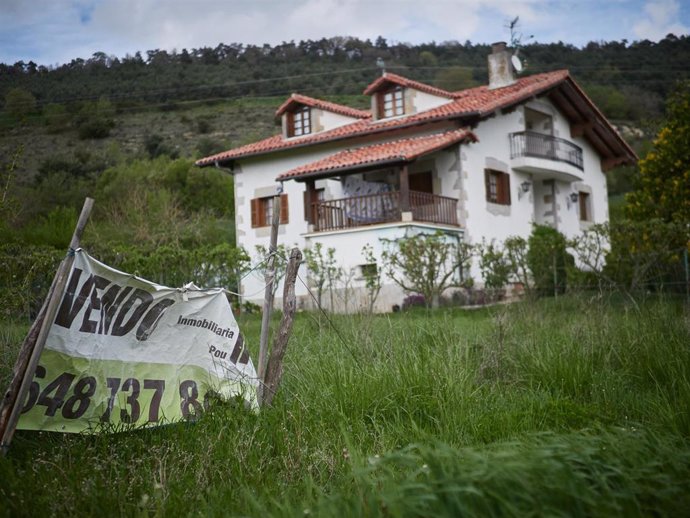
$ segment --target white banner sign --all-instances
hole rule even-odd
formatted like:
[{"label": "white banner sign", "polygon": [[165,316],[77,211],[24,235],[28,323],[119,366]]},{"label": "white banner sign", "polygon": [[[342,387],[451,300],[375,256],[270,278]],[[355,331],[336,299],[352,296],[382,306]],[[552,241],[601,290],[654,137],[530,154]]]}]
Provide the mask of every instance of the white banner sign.
[{"label": "white banner sign", "polygon": [[257,406],[256,394],[257,376],[223,289],[201,290],[191,285],[181,289],[166,288],[111,268],[78,249],[68,284],[51,328],[18,424],[19,429],[96,433],[163,424],[196,417],[204,411],[213,395],[224,399],[239,397],[253,407]]}]

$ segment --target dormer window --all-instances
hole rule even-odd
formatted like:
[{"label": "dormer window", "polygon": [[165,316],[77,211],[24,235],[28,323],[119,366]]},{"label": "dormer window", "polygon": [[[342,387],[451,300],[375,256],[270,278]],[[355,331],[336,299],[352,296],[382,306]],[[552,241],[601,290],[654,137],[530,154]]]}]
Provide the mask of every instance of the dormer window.
[{"label": "dormer window", "polygon": [[378,115],[379,119],[397,116],[404,114],[404,91],[402,86],[395,86],[385,90],[383,90],[378,93]]},{"label": "dormer window", "polygon": [[311,133],[311,111],[309,106],[303,105],[291,112],[288,112],[287,131],[288,137],[294,137],[306,135]]}]

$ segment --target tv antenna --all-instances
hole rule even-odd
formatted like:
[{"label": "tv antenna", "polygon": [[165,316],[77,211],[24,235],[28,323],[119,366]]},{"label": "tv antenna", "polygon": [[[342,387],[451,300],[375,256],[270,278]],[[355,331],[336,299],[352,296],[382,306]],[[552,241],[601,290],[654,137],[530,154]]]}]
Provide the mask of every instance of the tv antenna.
[{"label": "tv antenna", "polygon": [[[524,71],[526,67],[526,61],[524,62],[520,59],[519,55],[522,44],[523,34],[519,30],[519,16],[516,16],[515,18],[509,21],[505,27],[510,30],[510,46],[515,49],[513,56],[511,56],[511,63],[514,69],[518,74]],[[527,40],[534,38],[534,35],[530,35]]]}]

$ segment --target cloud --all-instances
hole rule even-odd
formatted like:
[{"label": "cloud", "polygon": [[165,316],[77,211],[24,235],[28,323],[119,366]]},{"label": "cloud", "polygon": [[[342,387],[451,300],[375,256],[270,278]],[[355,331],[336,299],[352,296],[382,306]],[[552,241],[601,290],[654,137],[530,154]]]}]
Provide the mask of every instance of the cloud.
[{"label": "cloud", "polygon": [[506,23],[518,15],[525,38],[532,34],[540,42],[559,41],[582,45],[591,40],[604,40],[646,38],[658,40],[671,31],[679,35],[688,33],[688,12],[678,0],[505,0],[375,0],[0,0],[0,62],[33,61],[41,63],[67,62],[76,57],[89,58],[96,50],[119,56],[158,48],[167,50],[237,43],[260,45],[337,36],[350,36],[373,40],[380,35],[392,42],[470,41],[487,43],[510,39]]},{"label": "cloud", "polygon": [[680,11],[680,3],[675,0],[650,0],[644,5],[644,10],[648,18],[641,20],[633,26],[633,31],[638,38],[656,41],[663,38],[670,33],[681,35],[690,32],[688,27],[678,22]]}]

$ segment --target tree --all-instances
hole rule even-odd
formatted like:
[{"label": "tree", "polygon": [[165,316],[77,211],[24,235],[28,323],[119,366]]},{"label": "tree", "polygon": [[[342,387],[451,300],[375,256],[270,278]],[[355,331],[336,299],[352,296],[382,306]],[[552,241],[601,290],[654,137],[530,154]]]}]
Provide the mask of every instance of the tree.
[{"label": "tree", "polygon": [[565,236],[555,229],[544,225],[534,225],[532,232],[528,240],[527,262],[534,278],[534,283],[540,295],[557,294],[566,291],[567,268],[573,262],[573,258],[566,251],[567,242]]},{"label": "tree", "polygon": [[508,283],[511,271],[511,264],[502,247],[494,242],[484,243],[479,247],[479,264],[485,288],[489,291],[492,299],[498,299],[503,292],[503,288]]},{"label": "tree", "polygon": [[305,260],[312,279],[316,286],[317,292],[317,305],[322,309],[322,297],[324,288],[329,287],[331,294],[331,311],[333,308],[333,295],[332,291],[336,280],[340,278],[340,268],[336,267],[335,248],[328,248],[325,252],[322,243],[316,242],[313,247],[305,250],[304,253]]},{"label": "tree", "polygon": [[434,234],[419,234],[394,240],[382,239],[385,247],[382,257],[388,276],[405,291],[411,293],[418,293],[424,296],[427,307],[438,308],[441,294],[450,287],[459,285],[461,280],[456,278],[459,269],[459,265],[463,259],[457,243],[449,240],[443,233],[438,232]]},{"label": "tree", "polygon": [[36,104],[36,98],[29,92],[20,88],[13,88],[9,90],[5,96],[5,111],[11,116],[19,120],[25,119],[30,113],[34,111]]},{"label": "tree", "polygon": [[[681,265],[682,244],[680,248],[673,242],[689,240],[688,228],[678,223],[652,219],[644,221],[625,220],[603,224],[593,225],[574,238],[569,244],[580,265],[593,275],[597,282],[600,290],[604,288],[614,288],[622,290],[628,294],[652,288],[662,288],[665,283]],[[684,283],[679,277],[679,286]]]},{"label": "tree", "polygon": [[510,267],[511,273],[515,280],[523,285],[525,291],[528,296],[532,294],[532,275],[529,267],[527,258],[528,254],[528,241],[519,236],[511,236],[505,240],[504,245],[506,258]]},{"label": "tree", "polygon": [[667,120],[654,142],[653,148],[639,164],[640,172],[635,190],[627,195],[629,217],[635,220],[647,220],[651,218],[657,218],[667,222],[674,222],[682,224],[690,224],[690,82],[684,82],[670,98],[667,107]]},{"label": "tree", "polygon": [[362,268],[361,272],[364,279],[368,298],[368,312],[369,314],[373,313],[374,306],[382,287],[382,269],[377,262],[373,251],[373,247],[369,244],[366,244],[362,249],[362,254],[364,257],[366,263]]},{"label": "tree", "polygon": [[115,109],[107,98],[103,97],[96,102],[87,102],[83,104],[76,121],[78,126],[78,130],[79,138],[83,140],[90,139],[101,139],[109,136],[111,129],[115,126],[114,119]]},{"label": "tree", "polygon": [[457,91],[477,86],[479,84],[474,80],[471,67],[455,66],[441,71],[437,75],[435,84],[440,88],[450,91]]},{"label": "tree", "polygon": [[[278,244],[276,251],[276,255],[274,263],[274,280],[271,289],[274,297],[278,290],[279,285],[286,273],[287,267],[288,250],[284,244]],[[263,245],[256,245],[257,258],[261,261],[260,266],[256,268],[256,271],[260,273],[262,280],[265,276],[267,271],[269,254],[269,249]]]}]

